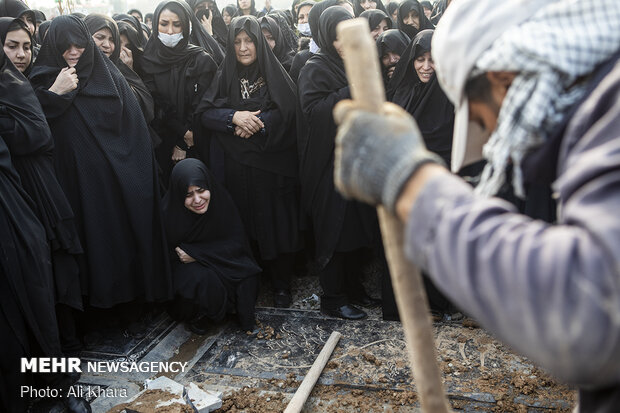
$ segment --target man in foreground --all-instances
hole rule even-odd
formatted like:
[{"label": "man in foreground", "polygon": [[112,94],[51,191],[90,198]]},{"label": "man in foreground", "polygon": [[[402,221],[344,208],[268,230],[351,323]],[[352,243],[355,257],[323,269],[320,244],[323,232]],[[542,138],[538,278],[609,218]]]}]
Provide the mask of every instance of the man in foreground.
[{"label": "man in foreground", "polygon": [[[452,169],[457,171],[473,142],[481,141],[472,131],[489,137],[483,152],[488,164],[476,190],[446,170],[437,156],[427,151],[415,122],[400,108],[386,103],[383,115],[359,111],[350,100],[337,106],[336,119],[344,119],[337,140],[335,175],[337,187],[345,196],[388,208],[406,224],[406,251],[412,261],[428,272],[437,286],[461,308],[477,319],[489,331],[560,378],[580,386],[580,412],[613,412],[620,403],[620,182],[620,18],[620,4],[615,0],[520,0],[458,0],[445,12],[433,39],[432,52],[439,81],[456,108]],[[512,205],[493,196],[509,181],[518,197],[527,197],[530,184],[548,183],[558,204],[557,223],[540,222],[518,213]]]}]

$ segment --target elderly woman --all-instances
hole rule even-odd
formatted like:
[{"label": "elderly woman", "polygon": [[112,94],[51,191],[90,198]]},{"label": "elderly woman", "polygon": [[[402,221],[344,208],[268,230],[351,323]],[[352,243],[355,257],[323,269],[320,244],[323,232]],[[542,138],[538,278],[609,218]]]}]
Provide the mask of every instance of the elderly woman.
[{"label": "elderly woman", "polygon": [[216,175],[225,185],[239,209],[248,234],[267,270],[271,273],[276,305],[282,307],[290,306],[290,277],[294,270],[294,253],[302,249],[301,237],[298,230],[299,214],[297,184],[297,169],[295,119],[296,96],[294,84],[271,50],[263,35],[259,21],[251,15],[233,19],[229,31],[228,47],[225,60],[220,68],[212,86],[206,94],[198,110],[210,143],[209,164]]},{"label": "elderly woman", "polygon": [[196,159],[187,159],[178,163],[173,170],[169,189],[164,199],[164,216],[170,250],[172,254],[173,277],[176,302],[171,308],[171,313],[177,317],[189,319],[189,329],[198,334],[205,334],[209,322],[219,322],[226,314],[235,310],[242,330],[254,330],[254,308],[257,292],[257,277],[261,270],[253,258],[242,223],[234,203],[225,189],[217,183],[204,164]]},{"label": "elderly woman", "polygon": [[153,302],[164,301],[171,297],[171,280],[161,217],[158,184],[149,133],[138,104],[129,86],[112,62],[97,49],[83,21],[75,16],[59,16],[53,20],[31,74],[31,81],[49,124],[55,143],[54,161],[58,179],[72,207],[85,253],[79,261],[83,290],[91,307],[110,308],[118,304],[139,301]]}]

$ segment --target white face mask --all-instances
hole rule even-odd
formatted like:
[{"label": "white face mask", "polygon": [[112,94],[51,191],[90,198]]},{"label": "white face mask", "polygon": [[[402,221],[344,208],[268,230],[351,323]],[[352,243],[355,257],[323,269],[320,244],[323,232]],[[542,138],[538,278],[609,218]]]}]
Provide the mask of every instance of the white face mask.
[{"label": "white face mask", "polygon": [[174,48],[183,38],[183,33],[169,34],[159,32],[158,35],[159,40],[166,46],[170,48]]},{"label": "white face mask", "polygon": [[302,24],[298,24],[297,27],[300,33],[305,36],[311,36],[311,32],[310,28],[309,23],[300,23]]}]

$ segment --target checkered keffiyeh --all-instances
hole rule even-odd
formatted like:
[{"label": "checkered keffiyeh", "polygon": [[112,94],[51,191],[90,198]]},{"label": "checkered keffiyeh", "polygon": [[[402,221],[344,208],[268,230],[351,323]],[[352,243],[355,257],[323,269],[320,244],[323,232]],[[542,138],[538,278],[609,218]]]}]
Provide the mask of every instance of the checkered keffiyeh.
[{"label": "checkered keffiyeh", "polygon": [[483,154],[488,162],[476,191],[485,195],[492,195],[497,193],[505,181],[505,172],[510,160],[513,165],[513,184],[516,194],[523,198],[524,194],[521,161],[528,151],[544,142],[562,121],[567,111],[585,92],[584,82],[578,82],[579,78],[590,73],[599,65],[620,49],[620,0],[560,0],[542,8],[531,19],[503,33],[478,60],[471,76],[490,71],[512,71],[519,72],[509,89],[500,110],[496,129],[483,149]]}]

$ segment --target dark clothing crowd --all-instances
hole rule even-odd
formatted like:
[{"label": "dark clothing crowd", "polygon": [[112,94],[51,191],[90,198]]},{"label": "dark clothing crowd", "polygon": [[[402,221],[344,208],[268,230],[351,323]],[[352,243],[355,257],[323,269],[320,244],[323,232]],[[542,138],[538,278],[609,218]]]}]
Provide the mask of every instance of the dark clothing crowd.
[{"label": "dark clothing crowd", "polygon": [[[214,0],[163,0],[151,14],[132,9],[125,14],[62,15],[49,20],[19,0],[0,0],[0,212],[0,349],[0,411],[24,412],[31,400],[16,396],[20,386],[42,378],[19,373],[20,357],[50,357],[77,354],[82,350],[89,317],[113,316],[147,305],[159,305],[197,334],[205,334],[209,324],[234,314],[242,331],[255,331],[255,305],[260,281],[271,285],[274,307],[290,307],[292,278],[311,260],[318,269],[321,288],[321,311],[329,316],[355,320],[366,318],[365,308],[382,306],[384,319],[398,320],[375,208],[341,196],[334,187],[334,151],[337,126],[331,113],[338,102],[351,97],[336,29],[338,23],[359,16],[367,19],[377,50],[387,99],[405,109],[417,122],[427,147],[450,166],[455,109],[435,77],[431,48],[434,29],[450,1],[393,3],[370,0],[294,0],[290,10],[257,9],[254,0],[239,0],[220,9]],[[369,256],[381,267],[381,298],[369,296],[362,282]],[[459,311],[426,279],[431,308],[439,318]],[[70,375],[50,375],[48,385],[64,390],[78,379]],[[70,400],[69,411],[85,411],[79,400]],[[476,176],[484,164],[470,166],[465,175]],[[546,219],[553,220],[553,208],[547,205]]]}]

